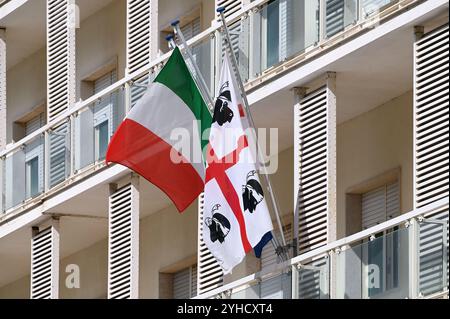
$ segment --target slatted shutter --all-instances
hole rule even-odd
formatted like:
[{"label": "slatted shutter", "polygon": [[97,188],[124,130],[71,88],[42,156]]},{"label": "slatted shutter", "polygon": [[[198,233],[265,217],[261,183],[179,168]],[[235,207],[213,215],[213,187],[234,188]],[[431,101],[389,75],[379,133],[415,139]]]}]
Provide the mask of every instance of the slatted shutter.
[{"label": "slatted shutter", "polygon": [[326,3],[325,13],[326,17],[325,26],[325,32],[327,37],[330,37],[338,33],[343,31],[345,27],[357,20],[357,5],[356,1],[352,0],[327,0]]},{"label": "slatted shutter", "polygon": [[55,186],[64,181],[69,174],[70,173],[70,169],[69,165],[70,161],[69,157],[70,155],[69,151],[70,149],[70,125],[68,121],[59,125],[49,132],[49,146],[50,160],[48,164],[49,178],[49,187],[51,188]]},{"label": "slatted shutter", "polygon": [[203,215],[204,205],[204,196],[202,193],[199,198],[198,221],[198,247],[197,288],[197,292],[199,295],[207,292],[213,289],[220,287],[223,283],[223,272],[220,266],[215,259],[208,249],[202,238],[204,223]]},{"label": "slatted shutter", "polygon": [[419,293],[424,296],[448,289],[449,283],[449,263],[448,259],[449,253],[449,214],[447,208],[427,216],[425,220],[420,224],[419,243]]},{"label": "slatted shutter", "polygon": [[134,177],[131,183],[115,191],[112,191],[109,200],[109,226],[108,249],[108,299],[121,299],[138,298],[139,245],[139,205],[138,178]]},{"label": "slatted shutter", "polygon": [[309,263],[298,270],[298,278],[299,276],[298,287],[299,299],[329,299],[329,276],[328,278],[329,270],[329,258],[322,258],[317,260],[316,260]]},{"label": "slatted shutter", "polygon": [[449,39],[449,27],[447,25],[427,35],[415,43],[415,51],[414,120],[415,154],[414,158],[415,198],[415,207],[418,208],[443,198],[447,198],[449,194],[449,76],[448,68],[449,64]]},{"label": "slatted shutter", "polygon": [[188,299],[196,296],[197,286],[197,266],[193,266],[184,269],[173,274],[173,295],[174,299]]},{"label": "slatted shutter", "polygon": [[336,111],[333,79],[329,79],[327,85],[301,98],[295,107],[295,135],[294,147],[295,151],[295,193],[297,197],[295,212],[295,229],[294,234],[298,237],[297,246],[300,254],[324,245],[334,239],[330,235],[329,225],[333,225],[335,217],[336,207]]},{"label": "slatted shutter", "polygon": [[[69,15],[70,9],[74,4],[74,0],[47,0],[47,105],[48,123],[64,112],[75,103],[75,29],[70,22],[71,17]],[[68,156],[70,147],[69,131],[69,123],[63,123],[49,133],[49,146],[50,160],[48,164],[49,178],[48,185],[50,188],[64,181],[70,171]]]},{"label": "slatted shutter", "polygon": [[[447,24],[425,35],[415,43],[414,50],[414,152],[414,203],[416,209],[441,199],[448,198],[449,192],[449,74],[449,28]],[[419,282],[419,291],[425,295],[435,292],[439,287],[439,282],[447,278],[444,286],[448,286],[448,216],[448,207],[441,211],[426,216],[425,223],[420,225]],[[444,226],[432,222],[433,220],[444,221]],[[447,232],[447,238],[441,238],[445,228]],[[445,268],[442,262],[447,260]],[[446,268],[446,275],[442,272]]]},{"label": "slatted shutter", "polygon": [[47,103],[48,107],[48,123],[66,110],[75,103],[75,28],[70,25],[69,20],[69,7],[74,4],[74,0],[47,0],[47,71],[48,99]]},{"label": "slatted shutter", "polygon": [[57,220],[53,220],[51,226],[39,232],[34,233],[32,237],[31,244],[31,299],[58,299],[59,279],[59,226]]},{"label": "slatted shutter", "polygon": [[149,64],[151,60],[150,34],[151,30],[151,6],[154,5],[152,0],[127,0],[127,53],[126,57],[128,74],[132,73]]},{"label": "slatted shutter", "polygon": [[397,182],[383,186],[369,192],[362,194],[362,228],[366,229],[386,221],[399,215],[400,211],[399,183]]}]

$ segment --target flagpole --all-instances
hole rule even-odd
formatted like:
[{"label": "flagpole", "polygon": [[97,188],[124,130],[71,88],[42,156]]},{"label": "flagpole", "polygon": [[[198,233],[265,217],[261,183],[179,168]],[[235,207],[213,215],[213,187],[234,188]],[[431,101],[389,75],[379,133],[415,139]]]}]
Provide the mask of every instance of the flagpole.
[{"label": "flagpole", "polygon": [[[237,60],[232,47],[229,32],[226,23],[224,15],[225,7],[220,7],[216,10],[220,15],[222,24],[228,49],[230,53],[232,63],[238,84],[241,94],[248,116],[250,124],[255,131],[256,129],[248,101],[245,93],[245,89],[243,83],[239,70]],[[261,165],[263,169],[263,174],[265,178],[268,190],[270,194],[273,208],[274,209],[283,245],[281,246],[277,243],[278,247],[276,248],[281,248],[281,251],[278,251],[279,256],[282,254],[287,261],[288,257],[286,251],[286,243],[284,235],[280,216],[278,203],[275,198],[271,182],[266,169],[264,165]],[[258,156],[262,161],[262,155],[260,149],[258,145],[257,137],[255,136],[256,145],[258,152]]]},{"label": "flagpole", "polygon": [[[184,50],[192,65],[197,76],[197,80],[196,82],[204,98],[208,105],[208,108],[212,114],[214,111],[214,103],[210,93],[203,76],[200,71],[195,61],[191,51],[181,30],[179,24],[179,20],[174,20],[171,24],[174,29],[174,32],[181,41]],[[171,40],[173,45],[177,43],[174,42],[173,36]]]}]

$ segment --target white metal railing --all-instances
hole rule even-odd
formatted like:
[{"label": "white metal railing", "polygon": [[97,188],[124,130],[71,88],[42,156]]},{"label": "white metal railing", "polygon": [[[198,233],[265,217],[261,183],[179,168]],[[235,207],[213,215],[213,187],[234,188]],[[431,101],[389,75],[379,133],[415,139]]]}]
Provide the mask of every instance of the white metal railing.
[{"label": "white metal railing", "polygon": [[[266,47],[262,49],[258,43],[267,41],[267,35],[261,35],[261,21],[267,18],[267,11],[276,5],[277,1],[268,4],[269,0],[256,0],[227,18],[227,24],[232,25],[241,20],[241,33],[240,38],[246,38],[239,50],[245,53],[239,60],[243,66],[241,71],[245,73],[244,77],[251,86],[256,83],[256,79],[267,77],[271,69],[276,69],[278,65],[310,48],[322,49],[327,41],[340,35],[351,25],[359,25],[365,21],[373,20],[375,16],[379,16],[395,7],[400,10],[399,4],[419,2],[415,0],[394,1],[390,0],[380,1],[387,6],[380,7],[381,11],[363,17],[362,8],[373,1],[365,0],[353,0],[355,10],[350,12],[353,17],[338,29],[330,33],[330,29],[327,25],[327,8],[326,0],[314,0],[312,10],[321,9],[318,18],[305,23],[309,27],[318,25],[314,32],[317,32],[317,41],[313,41],[316,35],[306,44],[289,47],[287,43],[283,54],[277,54],[269,58]],[[35,143],[39,140],[44,150],[42,157],[43,164],[44,184],[42,192],[36,197],[40,200],[56,186],[49,183],[49,175],[51,168],[50,157],[52,153],[52,149],[60,146],[50,146],[57,142],[54,134],[63,134],[54,129],[67,124],[66,131],[68,135],[66,149],[62,155],[68,159],[59,159],[64,166],[65,181],[78,176],[80,170],[74,169],[75,156],[78,156],[74,141],[76,132],[77,118],[85,110],[100,100],[107,98],[114,93],[123,90],[123,104],[118,106],[124,108],[124,115],[131,107],[131,96],[134,82],[147,75],[155,74],[168,58],[171,53],[166,53],[153,61],[148,65],[116,82],[107,88],[85,100],[78,102],[49,123],[15,143],[7,145],[5,149],[0,152],[0,178],[4,179],[8,178],[15,180],[10,170],[17,164],[7,163],[6,159],[17,153],[19,157],[26,157],[26,146]],[[212,66],[220,62],[222,42],[220,32],[221,27],[219,21],[213,21],[212,26],[187,42],[192,47],[197,47],[199,56],[203,57],[204,50],[211,63],[211,67],[206,71],[213,91],[219,75],[215,72],[220,68]],[[16,201],[9,199],[16,204],[6,206],[2,201],[6,196],[0,196],[0,211],[14,210],[25,202],[32,201],[37,198],[20,198]],[[9,188],[9,192],[17,192],[2,180],[0,184],[0,194]],[[299,0],[289,0],[293,6],[303,3]],[[293,37],[295,33],[286,35]],[[19,169],[25,171],[25,166]],[[14,158],[10,162],[17,162]],[[102,161],[95,161],[96,165]],[[59,183],[57,189],[62,188]],[[19,190],[24,189],[21,184]]]},{"label": "white metal railing", "polygon": [[[304,268],[308,269],[308,264],[312,261],[321,258],[331,259],[331,262],[338,255],[346,251],[350,250],[352,245],[359,244],[365,240],[373,240],[375,234],[386,232],[398,226],[410,229],[407,240],[410,247],[408,255],[408,266],[411,268],[408,279],[409,284],[407,297],[414,298],[419,298],[421,295],[417,286],[419,273],[418,265],[419,261],[418,228],[413,226],[427,219],[424,216],[432,215],[432,213],[446,211],[448,215],[449,203],[449,199],[442,199],[429,205],[416,209],[385,222],[308,252],[258,272],[239,279],[203,294],[195,297],[195,299],[224,298],[232,296],[236,291],[240,291],[250,287],[255,284],[263,282],[269,278],[274,278],[282,273],[291,272],[293,274],[300,269]],[[444,284],[441,292],[448,292],[448,280],[447,276],[448,268],[448,256],[445,254],[448,249],[447,243],[443,240],[442,275],[442,281]],[[299,279],[297,275],[292,275],[291,298],[298,298]],[[336,270],[331,271],[334,266],[326,270],[328,277],[328,281],[336,280]],[[446,228],[444,227],[441,235],[448,241],[448,236]],[[336,298],[336,290],[330,295]],[[355,274],[354,281],[358,280]],[[447,221],[443,223],[448,225],[448,217]]]}]

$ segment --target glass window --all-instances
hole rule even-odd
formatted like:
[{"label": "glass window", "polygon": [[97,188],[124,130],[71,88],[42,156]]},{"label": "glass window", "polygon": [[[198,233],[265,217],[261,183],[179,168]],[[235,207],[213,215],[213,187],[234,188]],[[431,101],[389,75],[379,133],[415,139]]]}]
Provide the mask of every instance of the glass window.
[{"label": "glass window", "polygon": [[28,192],[27,197],[33,197],[39,194],[39,162],[38,157],[34,157],[33,159],[29,160],[26,164],[26,171],[27,173],[26,178],[28,182],[27,184]]},{"label": "glass window", "polygon": [[96,140],[98,147],[97,146],[98,151],[97,158],[98,160],[102,160],[105,158],[108,145],[109,141],[109,136],[108,121],[104,121],[96,127]]}]

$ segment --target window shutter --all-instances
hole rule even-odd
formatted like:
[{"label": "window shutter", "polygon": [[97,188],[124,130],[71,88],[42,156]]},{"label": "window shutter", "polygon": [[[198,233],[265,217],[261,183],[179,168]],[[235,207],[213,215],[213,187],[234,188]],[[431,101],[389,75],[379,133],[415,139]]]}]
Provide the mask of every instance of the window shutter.
[{"label": "window shutter", "polygon": [[[70,18],[69,14],[70,6],[74,5],[74,0],[47,0],[47,91],[48,123],[64,112],[75,103],[75,28],[69,24]],[[64,181],[70,170],[69,165],[70,161],[68,160],[70,147],[69,130],[69,123],[63,123],[49,133],[49,146],[50,160],[48,165],[49,177],[48,183],[50,188]]]},{"label": "window shutter", "polygon": [[151,60],[150,33],[151,31],[151,6],[153,5],[152,0],[127,0],[127,57],[126,55],[128,73],[130,74],[149,64]]},{"label": "window shutter", "polygon": [[415,152],[414,161],[414,193],[415,207],[418,208],[443,198],[447,198],[449,194],[449,73],[449,38],[449,29],[448,24],[426,35],[415,43],[414,102],[414,133],[415,143],[414,148]]},{"label": "window shutter", "polygon": [[50,188],[64,181],[68,175],[70,171],[69,163],[70,137],[70,132],[69,123],[67,122],[59,125],[52,130],[49,134],[49,144],[50,160],[48,164],[49,166],[49,186]]},{"label": "window shutter", "polygon": [[294,234],[298,237],[297,246],[300,254],[324,245],[331,240],[329,225],[331,218],[335,218],[336,206],[335,196],[336,190],[336,122],[335,99],[333,91],[334,85],[330,78],[327,85],[301,98],[295,107],[295,139],[294,143],[296,163],[295,172],[296,183],[295,188],[297,199],[295,210],[295,229]]},{"label": "window shutter", "polygon": [[174,299],[188,299],[196,296],[197,286],[197,266],[196,265],[189,267],[177,272],[173,276],[173,295]]},{"label": "window shutter", "polygon": [[362,195],[362,228],[365,229],[369,228],[399,215],[400,211],[399,185],[397,182],[389,184],[363,194]]},{"label": "window shutter", "polygon": [[139,204],[138,181],[138,177],[133,177],[131,183],[115,191],[113,191],[109,198],[109,226],[108,249],[108,299],[121,299],[138,298],[139,248]]},{"label": "window shutter", "polygon": [[[449,73],[449,26],[447,24],[425,35],[414,44],[414,154],[414,203],[416,209],[441,199],[448,198],[449,192]],[[443,278],[443,260],[447,259],[446,273],[447,281],[444,286],[448,287],[448,247],[449,243],[448,234],[448,207],[440,211],[427,216],[425,222],[420,225],[419,280],[419,290],[424,295],[435,292],[437,285]],[[443,230],[441,225],[431,223],[434,220],[446,221],[447,238],[442,238]]]},{"label": "window shutter", "polygon": [[202,193],[199,197],[198,222],[198,254],[197,287],[197,292],[199,295],[219,287],[223,284],[223,272],[220,266],[215,259],[208,249],[202,238],[204,223],[203,218],[204,200],[204,196]]},{"label": "window shutter", "polygon": [[302,268],[298,270],[299,281],[298,282],[298,287],[299,299],[325,299],[329,298],[329,282],[328,278],[329,268],[328,258],[322,258],[311,262]]},{"label": "window shutter", "polygon": [[[449,264],[448,260],[449,252],[449,213],[448,208],[427,216],[425,221],[420,224],[419,243],[419,292],[424,296],[441,291],[449,285]],[[444,222],[444,225],[433,222],[438,221]],[[445,229],[447,237],[442,237]]]},{"label": "window shutter", "polygon": [[174,299],[186,299],[190,298],[190,268],[187,268],[175,273],[173,279],[173,293]]},{"label": "window shutter", "polygon": [[47,99],[48,111],[48,123],[75,103],[75,28],[69,24],[70,17],[69,16],[70,6],[74,4],[74,0],[47,0],[47,75],[48,95]]},{"label": "window shutter", "polygon": [[181,27],[181,30],[186,40],[188,40],[199,34],[200,34],[201,31],[200,18],[199,16],[192,21],[191,22],[186,24]]},{"label": "window shutter", "polygon": [[[261,269],[263,269],[277,264],[277,255],[274,248],[273,244],[270,242],[265,245],[262,251],[261,258]],[[292,240],[292,226],[293,225],[289,224],[284,227],[283,226],[283,231],[286,242],[286,244],[290,244]],[[278,228],[275,232],[276,236],[280,239],[279,232]]]},{"label": "window shutter", "polygon": [[52,225],[49,227],[37,233],[33,234],[31,242],[31,299],[58,299],[59,279],[59,226],[57,220],[53,220]]}]

